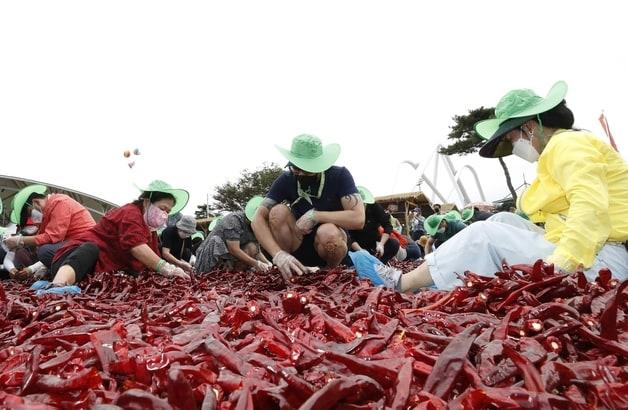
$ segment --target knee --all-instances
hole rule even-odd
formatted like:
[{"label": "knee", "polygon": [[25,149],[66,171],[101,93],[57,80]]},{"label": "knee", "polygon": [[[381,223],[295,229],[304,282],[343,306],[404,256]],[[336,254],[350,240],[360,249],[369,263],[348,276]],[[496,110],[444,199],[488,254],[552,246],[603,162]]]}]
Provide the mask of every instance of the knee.
[{"label": "knee", "polygon": [[280,226],[284,224],[292,214],[292,212],[286,205],[282,204],[277,204],[270,209],[269,216],[269,224],[272,226]]},{"label": "knee", "polygon": [[249,256],[253,258],[255,258],[257,255],[259,251],[257,244],[253,242],[249,242],[242,247],[242,250]]},{"label": "knee", "polygon": [[91,259],[96,260],[98,257],[99,253],[99,249],[97,245],[95,243],[91,242],[86,242],[80,246],[81,251]]},{"label": "knee", "polygon": [[325,223],[318,227],[316,234],[315,242],[324,246],[330,244],[335,244],[346,243],[346,234],[339,228],[335,225],[331,223]]}]

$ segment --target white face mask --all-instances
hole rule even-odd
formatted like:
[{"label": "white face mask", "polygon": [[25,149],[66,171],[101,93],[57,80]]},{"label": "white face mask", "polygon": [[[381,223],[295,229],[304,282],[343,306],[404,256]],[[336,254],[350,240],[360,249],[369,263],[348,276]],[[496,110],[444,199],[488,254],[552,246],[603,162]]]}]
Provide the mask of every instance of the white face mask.
[{"label": "white face mask", "polygon": [[31,211],[31,218],[32,222],[36,224],[40,224],[43,220],[43,214],[38,210],[33,208]]},{"label": "white face mask", "polygon": [[442,227],[438,229],[438,233],[443,234],[445,233],[446,229],[445,227]]},{"label": "white face mask", "polygon": [[517,156],[531,163],[537,161],[539,157],[539,153],[532,145],[530,140],[521,137],[512,144],[513,148],[512,153]]}]

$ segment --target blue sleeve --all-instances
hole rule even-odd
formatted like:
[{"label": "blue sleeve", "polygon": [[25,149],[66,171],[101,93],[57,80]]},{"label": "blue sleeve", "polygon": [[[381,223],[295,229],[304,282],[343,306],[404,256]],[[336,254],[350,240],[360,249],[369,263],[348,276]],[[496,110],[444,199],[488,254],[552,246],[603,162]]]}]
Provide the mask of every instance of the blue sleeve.
[{"label": "blue sleeve", "polygon": [[338,182],[338,194],[340,198],[349,195],[358,193],[354,180],[351,174],[347,168],[341,167],[337,180]]},{"label": "blue sleeve", "polygon": [[290,176],[289,172],[285,172],[277,178],[272,184],[270,189],[266,195],[266,197],[271,199],[279,203],[289,198],[289,189],[291,185]]}]

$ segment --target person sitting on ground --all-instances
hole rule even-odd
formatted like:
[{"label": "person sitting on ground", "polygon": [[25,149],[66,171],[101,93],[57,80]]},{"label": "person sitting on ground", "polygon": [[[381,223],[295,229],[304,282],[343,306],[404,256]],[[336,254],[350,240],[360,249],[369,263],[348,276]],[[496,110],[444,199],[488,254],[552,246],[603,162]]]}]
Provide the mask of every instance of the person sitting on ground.
[{"label": "person sitting on ground", "polygon": [[[379,259],[382,263],[386,263],[397,254],[400,245],[396,239],[389,237],[393,229],[389,218],[384,209],[380,204],[376,203],[374,197],[368,189],[362,186],[357,186],[358,190],[365,205],[365,220],[364,227],[360,230],[352,230],[348,232],[351,239],[351,249],[354,251],[364,249]],[[380,236],[380,226],[383,230]]]},{"label": "person sitting on ground", "polygon": [[432,209],[436,215],[441,213],[441,205],[437,203],[433,203],[435,204],[432,204]]},{"label": "person sitting on ground", "polygon": [[[10,278],[16,280],[25,280],[31,278],[40,278],[46,275],[48,269],[37,258],[37,248],[34,246],[22,246],[10,251],[4,242],[1,247],[3,256],[0,260],[5,268],[8,272]],[[14,236],[15,229],[19,229],[19,235],[26,237],[36,235],[39,228],[39,223],[35,223],[30,216],[28,209],[24,206],[20,220],[20,225],[13,224],[6,232],[5,239]]]},{"label": "person sitting on ground", "polygon": [[189,262],[192,256],[192,241],[191,237],[196,231],[196,220],[193,216],[183,215],[174,225],[166,228],[161,232],[160,237],[161,251],[163,259],[170,263],[183,269],[184,271],[189,272],[194,268]]},{"label": "person sitting on ground", "polygon": [[429,238],[425,247],[425,255],[432,253],[434,248],[437,248],[458,233],[467,227],[462,221],[457,219],[454,213],[449,213],[447,214],[434,214],[429,216],[424,223],[424,227],[429,237]]},{"label": "person sitting on ground", "polygon": [[[338,266],[348,253],[348,239],[347,230],[358,230],[363,228],[365,217],[364,205],[355,185],[352,175],[345,167],[333,166],[340,153],[340,145],[333,144],[323,147],[319,138],[311,135],[299,135],[293,139],[291,150],[277,147],[285,158],[289,160],[288,170],[274,181],[253,221],[252,228],[261,245],[273,259],[273,263],[279,268],[284,280],[289,281],[294,273],[300,275],[312,270],[306,267],[326,266],[331,267]],[[282,204],[286,200],[288,205]]]},{"label": "person sitting on ground", "polygon": [[[400,277],[391,274],[385,278],[388,285],[402,291],[414,290],[434,284],[440,289],[451,289],[461,283],[455,274],[469,270],[489,277],[501,269],[502,261],[512,264],[531,264],[540,259],[553,264],[557,270],[569,273],[582,269],[588,280],[594,280],[601,268],[608,268],[617,280],[622,281],[628,278],[628,185],[628,166],[615,149],[589,132],[573,128],[574,117],[564,100],[568,86],[559,80],[544,99],[528,89],[511,90],[499,102],[495,110],[496,118],[479,122],[475,127],[477,134],[488,140],[480,150],[480,156],[492,158],[513,154],[529,162],[537,162],[537,177],[519,199],[519,209],[530,217],[530,222],[515,214],[502,212],[485,221],[475,222],[426,258],[426,262],[414,270]],[[544,231],[532,222],[544,222]],[[472,252],[460,252],[469,248]]]},{"label": "person sitting on ground", "polygon": [[255,196],[247,202],[244,212],[240,211],[230,213],[219,219],[208,236],[199,247],[196,253],[195,270],[205,273],[217,269],[232,271],[239,271],[251,268],[259,272],[267,272],[273,267],[260,250],[259,245],[251,227],[251,221],[264,198],[260,196]]},{"label": "person sitting on ground", "polygon": [[186,190],[174,189],[164,181],[154,180],[144,189],[138,199],[121,207],[111,210],[91,229],[76,239],[69,241],[55,253],[51,270],[52,284],[46,281],[35,282],[32,289],[39,289],[41,293],[71,293],[81,291],[75,286],[68,286],[79,282],[87,275],[93,272],[114,272],[123,271],[128,274],[136,275],[144,271],[154,271],[163,276],[170,278],[175,277],[189,279],[185,271],[161,258],[156,231],[165,226],[169,214],[179,213],[186,205],[190,196]]},{"label": "person sitting on ground", "polygon": [[27,237],[20,235],[9,238],[5,242],[10,250],[26,246],[37,246],[37,257],[46,267],[50,268],[53,256],[67,241],[75,239],[91,229],[95,225],[95,221],[85,207],[67,195],[57,193],[45,195],[47,188],[42,185],[30,185],[19,191],[12,200],[13,207],[10,218],[13,223],[19,224],[21,215],[26,211],[35,223],[40,224],[37,235]]}]

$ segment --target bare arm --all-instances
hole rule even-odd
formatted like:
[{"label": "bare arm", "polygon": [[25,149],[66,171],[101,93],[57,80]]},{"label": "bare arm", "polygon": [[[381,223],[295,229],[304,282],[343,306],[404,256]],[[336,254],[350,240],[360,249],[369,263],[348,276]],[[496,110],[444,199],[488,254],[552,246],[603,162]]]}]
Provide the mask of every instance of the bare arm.
[{"label": "bare arm", "polygon": [[147,244],[143,244],[135,247],[131,249],[132,256],[142,263],[145,266],[153,272],[156,268],[157,264],[161,259]]},{"label": "bare arm", "polygon": [[435,239],[431,237],[430,237],[427,242],[425,248],[425,254],[427,254],[432,253],[433,249],[433,245],[435,241]]},{"label": "bare arm", "polygon": [[364,227],[365,219],[365,213],[364,204],[359,194],[358,193],[345,196],[340,200],[343,207],[343,211],[315,211],[316,220],[320,223],[332,223],[345,229],[350,230],[359,230]]},{"label": "bare arm", "polygon": [[358,251],[362,249],[358,243],[359,242],[352,242],[351,247],[352,250],[354,251]]},{"label": "bare arm", "polygon": [[179,260],[172,255],[169,248],[163,247],[162,250],[162,255],[163,259],[170,263],[174,264],[178,266],[180,262]]},{"label": "bare arm", "polygon": [[270,254],[271,258],[275,256],[281,249],[275,240],[270,229],[269,220],[270,209],[277,203],[269,198],[265,198],[260,207],[258,208],[251,224],[252,229],[261,246]]},{"label": "bare arm", "polygon": [[236,240],[227,240],[226,242],[229,253],[236,258],[250,266],[256,266],[257,261],[251,257],[242,250],[240,246],[240,242]]}]

